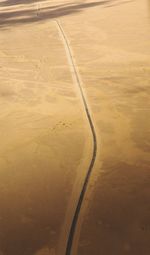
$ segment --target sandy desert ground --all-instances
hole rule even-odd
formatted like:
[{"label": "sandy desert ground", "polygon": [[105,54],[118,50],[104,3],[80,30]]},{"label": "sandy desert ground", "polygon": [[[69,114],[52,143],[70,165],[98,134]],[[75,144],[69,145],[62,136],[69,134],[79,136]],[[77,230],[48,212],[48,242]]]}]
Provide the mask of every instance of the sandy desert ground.
[{"label": "sandy desert ground", "polygon": [[[106,0],[102,1],[44,0],[39,1],[27,0],[1,0],[0,5],[0,163],[0,255],[126,255],[150,255],[150,111],[150,0]],[[74,62],[80,76],[80,80],[96,132],[97,150],[96,158],[81,208],[76,229],[71,253],[65,253],[71,223],[92,155],[93,145],[92,136],[79,88],[74,76],[72,65],[67,54],[67,50],[58,25],[59,20],[71,48]]]}]

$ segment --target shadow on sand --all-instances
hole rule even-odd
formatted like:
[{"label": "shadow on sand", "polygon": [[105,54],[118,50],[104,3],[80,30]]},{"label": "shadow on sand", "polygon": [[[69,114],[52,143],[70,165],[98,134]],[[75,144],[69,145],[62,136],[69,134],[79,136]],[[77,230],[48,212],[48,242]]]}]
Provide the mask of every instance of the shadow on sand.
[{"label": "shadow on sand", "polygon": [[[40,185],[41,191],[41,198],[37,197],[37,192],[33,193],[32,187],[28,187],[29,193],[32,194],[34,203],[32,205],[34,208],[34,213],[29,211],[28,218],[23,218],[22,226],[19,220],[21,215],[27,213],[27,203],[21,192],[19,195],[20,199],[18,203],[16,197],[12,202],[13,206],[10,205],[6,206],[6,202],[7,198],[0,197],[0,202],[1,210],[4,214],[3,223],[0,223],[0,249],[3,253],[2,254],[0,250],[0,254],[11,255],[32,255],[39,249],[45,245],[49,244],[49,232],[53,227],[51,224],[51,219],[49,218],[53,205],[49,205],[45,202],[45,204],[39,205],[39,200],[42,201],[49,201],[48,193],[45,192],[46,187],[44,182]],[[34,22],[39,22],[51,19],[54,19],[68,15],[78,13],[88,8],[97,7],[95,6],[109,7],[109,5],[115,3],[121,4],[126,1],[120,0],[122,1],[109,0],[87,3],[82,3],[78,4],[76,3],[66,4],[44,7],[37,11],[35,1],[31,0],[6,0],[0,2],[0,27],[3,28],[11,26],[20,25],[26,24]],[[30,222],[30,218],[30,214],[34,214],[32,216],[34,220]],[[19,183],[23,184],[24,179],[23,176]],[[43,0],[40,2],[43,3],[47,1]],[[35,173],[35,178],[37,178],[37,173]],[[12,209],[5,210],[10,207]],[[22,9],[21,8],[22,5],[24,5]],[[16,207],[15,204],[15,199],[16,201]],[[57,224],[59,225],[59,221]],[[63,202],[63,196],[62,199]]]},{"label": "shadow on sand", "polygon": [[[48,6],[42,7],[38,9],[38,1],[32,0],[18,0],[14,1],[10,0],[7,0],[0,3],[0,27],[2,28],[17,25],[21,25],[34,22],[38,22],[45,21],[50,19],[54,19],[69,15],[78,13],[84,10],[85,9],[98,6],[111,7],[112,7],[114,2],[116,5],[128,2],[130,1],[122,0],[124,1],[108,0],[95,2],[87,3],[69,3],[51,6],[53,5],[50,2]],[[45,3],[43,2],[48,3],[47,1],[43,0],[41,0],[40,3]],[[21,9],[21,7],[23,4],[25,8]]]}]

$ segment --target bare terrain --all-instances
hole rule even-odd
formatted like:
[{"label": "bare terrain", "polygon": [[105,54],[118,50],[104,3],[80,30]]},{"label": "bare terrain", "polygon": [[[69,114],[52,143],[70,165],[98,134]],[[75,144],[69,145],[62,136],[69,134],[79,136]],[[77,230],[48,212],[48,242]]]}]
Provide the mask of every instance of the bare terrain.
[{"label": "bare terrain", "polygon": [[[150,255],[150,249],[150,102],[150,0],[135,0],[131,1],[123,0],[88,1],[44,0],[39,1],[27,0],[2,0],[0,4],[0,139],[1,143],[0,150],[0,255],[65,255],[70,226],[92,155],[93,142],[90,127],[74,72],[77,71],[86,101],[96,132],[97,151],[96,159],[79,214],[71,255]],[[62,27],[72,55],[72,63],[64,40],[58,25],[58,20]],[[75,64],[75,71],[71,64]]]}]

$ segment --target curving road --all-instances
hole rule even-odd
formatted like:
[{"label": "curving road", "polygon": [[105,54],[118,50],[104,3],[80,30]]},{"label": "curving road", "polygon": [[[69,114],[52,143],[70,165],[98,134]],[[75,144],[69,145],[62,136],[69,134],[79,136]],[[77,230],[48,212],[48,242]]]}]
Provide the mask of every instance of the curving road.
[{"label": "curving road", "polygon": [[83,184],[81,188],[81,191],[73,217],[68,237],[67,245],[65,255],[70,255],[72,252],[72,247],[76,228],[80,212],[84,197],[87,187],[94,165],[96,159],[97,151],[97,142],[96,133],[93,121],[90,112],[88,104],[86,100],[86,96],[85,95],[81,84],[80,79],[71,50],[69,43],[62,26],[59,21],[56,21],[59,30],[62,37],[67,56],[68,56],[68,61],[72,70],[73,79],[73,81],[75,77],[76,84],[77,84],[83,105],[91,131],[93,143],[93,149],[91,158]]},{"label": "curving road", "polygon": [[[149,130],[149,115],[150,39],[149,27],[150,21],[149,0],[128,1],[124,0],[85,1],[43,0],[39,1],[31,0],[2,0],[0,4],[0,75],[1,79],[0,88],[0,246],[0,255],[106,255],[150,255],[150,225],[149,218],[150,212],[149,197],[150,193]],[[100,140],[101,150],[97,144]]]}]

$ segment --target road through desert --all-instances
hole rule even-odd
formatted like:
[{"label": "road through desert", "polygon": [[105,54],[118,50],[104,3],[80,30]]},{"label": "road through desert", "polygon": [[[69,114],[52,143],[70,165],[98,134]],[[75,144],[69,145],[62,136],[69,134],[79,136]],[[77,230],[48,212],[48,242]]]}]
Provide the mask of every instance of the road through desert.
[{"label": "road through desert", "polygon": [[150,109],[150,0],[106,0],[102,1],[84,0],[77,1],[57,0],[0,0],[0,7],[0,167],[0,255],[127,255],[150,255]]}]

